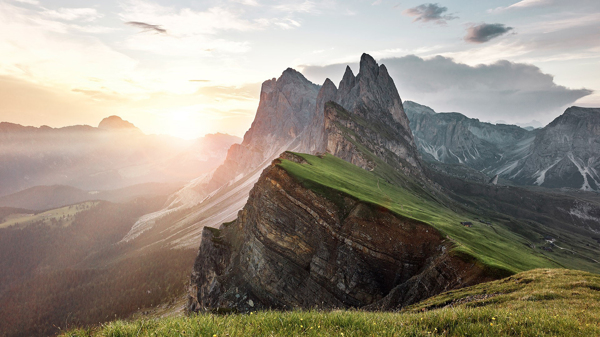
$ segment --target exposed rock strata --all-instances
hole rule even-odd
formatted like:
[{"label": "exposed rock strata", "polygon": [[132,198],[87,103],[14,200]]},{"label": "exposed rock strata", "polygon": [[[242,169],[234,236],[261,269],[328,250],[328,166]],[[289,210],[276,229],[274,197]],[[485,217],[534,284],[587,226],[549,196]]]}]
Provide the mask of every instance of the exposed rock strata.
[{"label": "exposed rock strata", "polygon": [[[316,116],[308,131],[311,136],[305,138],[305,147],[314,153],[328,152],[365,169],[373,169],[374,163],[361,154],[360,147],[366,147],[372,152],[378,155],[384,153],[380,158],[393,165],[401,167],[416,175],[420,175],[422,170],[418,153],[400,97],[393,81],[384,65],[378,65],[370,55],[362,54],[359,73],[355,76],[348,66],[337,90],[331,80],[326,80],[318,95]],[[337,103],[332,105],[328,102]]]},{"label": "exposed rock strata", "polygon": [[589,191],[591,190],[600,191],[600,109],[571,107],[547,126],[540,130],[527,156],[518,161],[506,174],[519,183],[538,185],[548,187],[570,187]]},{"label": "exposed rock strata", "polygon": [[572,107],[544,128],[529,131],[514,125],[494,124],[481,122],[458,113],[437,113],[431,109],[413,102],[406,102],[405,107],[418,148],[423,158],[428,161],[464,165],[487,174],[492,177],[496,175],[500,177],[522,185],[535,185],[553,188],[571,188],[589,191],[600,191],[600,109]]},{"label": "exposed rock strata", "polygon": [[[279,166],[277,159],[263,174],[251,192],[249,200],[235,222],[223,225],[220,230],[205,229],[202,234],[202,241],[191,278],[190,300],[187,307],[191,311],[213,310],[225,308],[243,311],[270,308],[282,309],[301,308],[342,308],[395,309],[447,290],[477,283],[486,279],[481,269],[450,254],[451,242],[443,238],[433,227],[413,220],[400,217],[383,208],[365,204],[336,191],[331,191],[335,197],[326,198],[304,187]],[[292,160],[302,160],[286,153],[283,157]]]}]

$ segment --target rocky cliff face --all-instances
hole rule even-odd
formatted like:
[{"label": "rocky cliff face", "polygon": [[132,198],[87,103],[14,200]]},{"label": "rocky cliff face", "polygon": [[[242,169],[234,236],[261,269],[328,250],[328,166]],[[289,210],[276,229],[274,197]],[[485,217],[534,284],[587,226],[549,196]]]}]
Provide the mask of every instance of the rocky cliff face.
[{"label": "rocky cliff face", "polygon": [[514,125],[493,124],[481,122],[476,119],[472,119],[458,113],[437,113],[428,107],[412,102],[405,102],[405,107],[412,131],[415,136],[418,149],[426,160],[452,164],[463,164],[478,170],[482,170],[499,167],[506,163],[508,158],[520,158],[527,151],[535,136],[535,132],[531,132]]},{"label": "rocky cliff face", "polygon": [[190,208],[194,208],[173,227],[188,227],[185,245],[196,245],[202,226],[219,226],[222,222],[231,221],[243,206],[253,185],[264,168],[283,151],[293,151],[313,154],[327,152],[366,169],[372,169],[376,166],[374,154],[400,171],[421,176],[421,165],[399,94],[384,65],[379,66],[371,56],[362,54],[359,73],[355,77],[348,66],[338,89],[329,79],[320,87],[310,82],[301,74],[292,69],[285,70],[280,78],[263,82],[260,102],[255,119],[243,142],[232,146],[223,165],[209,175],[191,183],[175,195],[166,209],[141,219],[126,237],[126,241],[131,240],[151,228],[158,219],[168,214]]},{"label": "rocky cliff face", "polygon": [[[484,273],[476,266],[449,254],[451,242],[442,237],[434,228],[414,220],[397,216],[385,209],[360,202],[333,189],[329,198],[305,188],[278,165],[277,159],[264,172],[252,191],[248,202],[235,221],[224,225],[219,230],[205,228],[192,275],[188,310],[199,311],[226,308],[242,311],[271,308],[283,309],[300,308],[346,308],[393,309],[402,307],[443,291],[475,283],[485,279]],[[302,163],[302,158],[286,153],[282,158]]]},{"label": "rocky cliff face", "polygon": [[[170,237],[177,246],[196,247],[203,226],[217,227],[224,222],[233,220],[246,201],[250,190],[266,166],[281,153],[287,150],[307,152],[302,143],[307,127],[315,117],[317,96],[320,87],[307,80],[303,75],[289,67],[278,79],[273,78],[264,82],[261,89],[260,100],[255,119],[251,127],[246,133],[242,143],[232,145],[223,164],[212,172],[191,182],[183,189],[172,196],[168,206],[162,210],[142,217],[125,237],[123,241],[131,241],[143,233],[151,229],[165,217],[178,212],[182,214],[170,227],[175,233]],[[157,241],[162,236],[157,235]]]},{"label": "rocky cliff face", "polygon": [[237,176],[247,174],[257,168],[263,168],[283,151],[288,150],[297,150],[302,151],[300,137],[315,116],[317,95],[320,87],[307,80],[303,75],[289,67],[279,78],[265,81],[261,87],[260,101],[255,119],[249,131],[245,134],[243,142],[232,146],[223,165],[215,171],[211,179],[205,184],[198,186],[196,190],[205,195],[218,188],[231,182]]},{"label": "rocky cliff face", "polygon": [[526,157],[514,162],[513,167],[502,174],[509,175],[517,182],[525,184],[532,184],[547,187],[569,187],[588,191],[595,190],[600,190],[600,109],[571,107],[547,126],[540,130],[534,141],[530,150]]},{"label": "rocky cliff face", "polygon": [[541,129],[529,131],[514,125],[508,125],[483,123],[476,119],[471,119],[458,113],[436,113],[431,109],[413,102],[405,102],[405,107],[419,151],[425,160],[450,164],[462,164],[487,174],[491,177],[497,176],[524,185],[535,185],[553,188],[565,187],[590,191],[600,191],[600,133],[599,129],[600,117],[600,109],[572,107],[547,126]]},{"label": "rocky cliff face", "polygon": [[327,152],[363,168],[372,169],[375,164],[363,152],[360,148],[365,147],[387,163],[397,166],[418,175],[422,170],[418,153],[409,125],[409,121],[403,109],[402,102],[394,83],[384,65],[378,65],[370,55],[362,54],[359,73],[355,76],[348,66],[337,90],[331,81],[326,80],[319,93],[317,107],[322,113],[317,115],[310,129],[314,136],[305,138],[309,145],[304,146],[315,153]]}]

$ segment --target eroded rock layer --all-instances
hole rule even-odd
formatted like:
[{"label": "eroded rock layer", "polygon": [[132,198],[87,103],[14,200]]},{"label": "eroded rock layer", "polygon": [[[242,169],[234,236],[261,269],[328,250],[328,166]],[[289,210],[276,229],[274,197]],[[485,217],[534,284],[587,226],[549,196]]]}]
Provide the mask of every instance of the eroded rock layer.
[{"label": "eroded rock layer", "polygon": [[386,209],[358,201],[334,190],[322,190],[318,193],[303,186],[277,164],[281,160],[303,161],[300,157],[286,153],[265,170],[251,192],[248,202],[235,221],[221,226],[219,230],[207,228],[203,230],[200,250],[193,269],[188,307],[190,311],[214,310],[223,308],[244,311],[270,308],[279,309],[306,308],[344,308],[393,309],[402,307],[447,290],[477,283],[487,279],[478,266],[450,254],[451,242],[429,225],[395,215]]}]

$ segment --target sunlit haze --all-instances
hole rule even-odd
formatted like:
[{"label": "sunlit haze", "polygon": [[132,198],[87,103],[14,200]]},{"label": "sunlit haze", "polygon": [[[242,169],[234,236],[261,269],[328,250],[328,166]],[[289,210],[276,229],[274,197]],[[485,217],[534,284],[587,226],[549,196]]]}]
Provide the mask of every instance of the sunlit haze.
[{"label": "sunlit haze", "polygon": [[364,51],[387,65],[403,99],[416,101],[440,111],[457,111],[485,121],[526,124],[535,122],[546,124],[571,105],[600,106],[600,4],[598,0],[497,0],[477,1],[457,0],[426,3],[421,0],[384,0],[324,1],[292,0],[277,1],[257,0],[202,1],[130,0],[83,1],[69,0],[0,0],[0,121],[36,126],[45,125],[56,127],[79,124],[97,125],[105,116],[117,115],[131,122],[148,134],[165,134],[190,139],[217,132],[241,136],[250,126],[257,108],[261,82],[280,75],[287,67],[293,67],[319,85],[328,76],[337,84],[347,63],[357,72],[357,61]]}]

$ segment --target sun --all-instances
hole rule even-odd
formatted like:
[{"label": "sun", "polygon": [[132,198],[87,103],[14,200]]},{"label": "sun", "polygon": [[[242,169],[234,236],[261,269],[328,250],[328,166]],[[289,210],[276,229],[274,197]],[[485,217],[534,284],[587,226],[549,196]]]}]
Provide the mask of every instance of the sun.
[{"label": "sun", "polygon": [[201,137],[205,134],[210,131],[211,122],[206,118],[201,118],[202,115],[189,110],[190,109],[182,109],[169,112],[164,120],[165,124],[163,125],[164,133],[176,137],[186,139],[195,139]]}]

